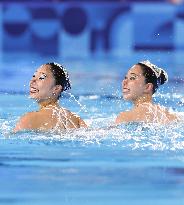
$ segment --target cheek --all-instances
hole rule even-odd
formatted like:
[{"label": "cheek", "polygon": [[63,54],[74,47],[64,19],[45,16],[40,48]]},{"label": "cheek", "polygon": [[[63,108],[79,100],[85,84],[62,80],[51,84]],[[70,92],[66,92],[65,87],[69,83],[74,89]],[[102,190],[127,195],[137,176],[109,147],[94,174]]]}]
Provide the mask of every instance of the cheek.
[{"label": "cheek", "polygon": [[45,96],[50,96],[50,94],[52,91],[50,86],[46,83],[40,83],[39,87],[38,85],[39,93],[40,95],[44,97]]},{"label": "cheek", "polygon": [[143,93],[144,89],[144,85],[140,83],[135,83],[137,84],[132,85],[132,92],[136,95],[141,95]]},{"label": "cheek", "polygon": [[141,91],[142,89],[143,91],[144,87],[142,84],[137,84],[136,87],[136,89]]},{"label": "cheek", "polygon": [[48,80],[40,81],[40,87],[44,90],[51,90],[54,86],[54,82],[51,82],[53,81],[46,79]]},{"label": "cheek", "polygon": [[42,90],[42,93],[48,94],[53,93],[53,89],[49,86],[44,86]]}]

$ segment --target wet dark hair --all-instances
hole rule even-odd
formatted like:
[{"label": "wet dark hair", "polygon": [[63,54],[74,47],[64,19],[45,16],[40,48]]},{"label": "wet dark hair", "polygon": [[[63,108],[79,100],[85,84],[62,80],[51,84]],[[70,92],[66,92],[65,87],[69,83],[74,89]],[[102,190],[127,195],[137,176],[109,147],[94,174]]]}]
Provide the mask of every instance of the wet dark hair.
[{"label": "wet dark hair", "polygon": [[[157,67],[149,62],[150,64],[151,65],[148,66],[144,64],[145,63],[143,63],[140,62],[135,65],[139,65],[141,67],[143,75],[145,78],[145,83],[152,83],[153,85],[153,95],[156,92],[159,86],[167,82],[168,81],[168,77],[166,72],[162,69]],[[149,66],[151,66],[153,67],[150,68]]]},{"label": "wet dark hair", "polygon": [[71,89],[71,82],[70,82],[68,73],[65,68],[61,65],[57,63],[53,62],[49,62],[51,63],[47,63],[44,65],[49,65],[50,67],[50,69],[52,73],[55,80],[56,85],[61,85],[62,87],[62,91],[65,91]]}]

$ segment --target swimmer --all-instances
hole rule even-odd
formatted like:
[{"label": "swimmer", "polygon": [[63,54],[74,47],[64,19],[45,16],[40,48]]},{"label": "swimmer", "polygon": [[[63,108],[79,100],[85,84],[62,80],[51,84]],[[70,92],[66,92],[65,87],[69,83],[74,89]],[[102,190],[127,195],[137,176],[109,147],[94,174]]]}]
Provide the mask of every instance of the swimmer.
[{"label": "swimmer", "polygon": [[39,110],[37,111],[27,113],[21,117],[14,129],[14,132],[25,130],[37,130],[41,131],[60,130],[71,128],[88,127],[85,123],[80,117],[59,105],[59,99],[62,92],[67,90],[71,88],[69,77],[67,72],[60,64],[54,63],[47,63],[38,68],[38,69],[34,74],[30,82],[30,98],[34,99],[39,105]]},{"label": "swimmer", "polygon": [[178,119],[176,115],[170,112],[164,107],[153,103],[152,95],[157,91],[158,87],[168,81],[168,76],[166,72],[162,69],[151,63],[147,60],[148,61],[143,61],[136,64],[132,67],[131,67],[122,83],[123,96],[124,100],[131,101],[134,106],[130,111],[121,112],[116,118],[115,123],[118,124],[125,122],[145,122],[149,123],[151,122],[165,124]]}]

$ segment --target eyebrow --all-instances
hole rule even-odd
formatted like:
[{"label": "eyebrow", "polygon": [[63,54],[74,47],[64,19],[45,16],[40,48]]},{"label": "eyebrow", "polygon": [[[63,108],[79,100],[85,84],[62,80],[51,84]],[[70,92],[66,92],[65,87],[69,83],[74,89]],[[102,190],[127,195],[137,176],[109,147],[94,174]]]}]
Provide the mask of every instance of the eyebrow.
[{"label": "eyebrow", "polygon": [[42,72],[40,73],[47,76],[47,74]]},{"label": "eyebrow", "polygon": [[35,74],[38,73],[42,74],[47,75],[46,73],[37,71],[36,70]]},{"label": "eyebrow", "polygon": [[138,76],[138,74],[134,73],[130,73],[130,75],[133,75]]}]

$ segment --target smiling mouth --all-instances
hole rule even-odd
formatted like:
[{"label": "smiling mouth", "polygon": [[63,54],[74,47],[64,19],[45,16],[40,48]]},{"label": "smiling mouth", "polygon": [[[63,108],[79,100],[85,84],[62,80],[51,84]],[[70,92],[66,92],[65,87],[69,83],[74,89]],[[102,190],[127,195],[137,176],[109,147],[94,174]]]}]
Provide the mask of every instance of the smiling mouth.
[{"label": "smiling mouth", "polygon": [[37,93],[39,90],[33,87],[30,87],[30,93]]},{"label": "smiling mouth", "polygon": [[130,89],[126,88],[123,88],[123,93],[126,93],[124,94],[129,93]]}]

